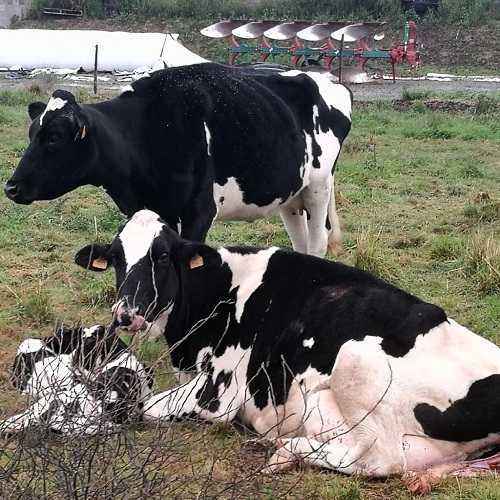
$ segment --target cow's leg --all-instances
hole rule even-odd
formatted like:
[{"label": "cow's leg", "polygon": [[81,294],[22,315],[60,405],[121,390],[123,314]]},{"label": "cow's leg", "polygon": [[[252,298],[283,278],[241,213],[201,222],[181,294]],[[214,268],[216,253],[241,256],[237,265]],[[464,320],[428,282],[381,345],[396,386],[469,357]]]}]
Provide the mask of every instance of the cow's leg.
[{"label": "cow's leg", "polygon": [[457,477],[468,477],[466,478],[485,476],[492,476],[497,477],[498,472],[500,472],[500,453],[486,458],[469,461],[460,461],[449,463],[421,471],[411,471],[407,473],[405,478],[408,489],[413,493],[428,494],[433,486],[446,477],[452,476]]},{"label": "cow's leg", "polygon": [[23,412],[10,417],[0,423],[0,435],[8,436],[16,434],[28,429],[35,428],[47,431],[51,430],[71,435],[80,434],[88,434],[109,433],[115,429],[116,425],[103,416],[102,407],[88,392],[84,386],[78,385],[71,389],[58,392],[48,397],[43,397]]},{"label": "cow's leg", "polygon": [[341,250],[342,246],[342,242],[340,224],[336,208],[335,190],[334,181],[334,177],[332,177],[332,183],[330,200],[328,206],[328,217],[330,225],[330,229],[328,237],[328,252],[335,256],[339,254]]},{"label": "cow's leg", "polygon": [[302,432],[306,436],[317,440],[321,442],[327,442],[331,445],[336,445],[351,448],[356,445],[356,439],[351,429],[350,429],[340,408],[336,401],[332,391],[328,388],[317,392],[308,397],[305,404],[303,428]]},{"label": "cow's leg", "polygon": [[[323,179],[313,182],[303,190],[301,194],[304,206],[308,216],[307,224],[308,228],[307,253],[314,256],[324,257],[327,252],[329,231],[326,226],[327,216],[329,216],[329,207],[333,193],[333,177],[331,176],[327,179]],[[338,219],[335,212],[335,219],[330,223],[338,226]],[[334,233],[339,237],[339,230],[337,226]]]},{"label": "cow's leg", "polygon": [[156,395],[145,403],[143,414],[144,421],[164,425],[175,419],[194,417],[213,422],[218,421],[230,421],[234,419],[243,402],[235,377],[223,371],[210,376],[205,372],[200,373],[191,381],[183,385]]},{"label": "cow's leg", "polygon": [[292,205],[288,205],[280,209],[280,214],[286,230],[291,240],[294,251],[306,254],[307,250],[308,230],[306,217],[308,216],[301,209]]},{"label": "cow's leg", "polygon": [[[205,242],[208,231],[216,218],[217,212],[217,208],[213,196],[212,185],[207,179],[207,187],[198,191],[188,204],[189,209],[181,216],[181,219],[177,226],[172,229],[177,230],[181,237],[190,241]],[[204,180],[198,179],[199,184]]]},{"label": "cow's leg", "polygon": [[0,435],[7,436],[16,434],[33,427],[42,425],[50,421],[51,417],[58,406],[57,399],[53,396],[42,398],[25,410],[25,411],[12,416],[0,422]]},{"label": "cow's leg", "polygon": [[[401,415],[405,413],[406,408],[403,401],[393,400],[390,391],[393,387],[393,373],[385,353],[370,342],[357,342],[351,341],[344,344],[339,352],[330,380],[330,388],[334,398],[326,398],[325,411],[329,406],[337,409],[339,416],[334,417],[333,424],[345,417],[345,422],[341,426],[346,428],[355,443],[341,443],[334,434],[332,443],[302,437],[292,439],[276,452],[271,459],[268,469],[272,472],[288,468],[298,461],[307,465],[323,467],[340,471],[348,474],[359,473],[383,477],[402,473],[406,468],[406,461],[403,451],[402,440],[404,432],[400,422],[394,419],[394,412],[398,411],[398,405],[402,404]],[[389,410],[386,400],[393,403]],[[319,426],[322,431],[322,425],[315,422]],[[320,411],[317,419],[322,416]],[[316,417],[313,411],[312,418]]]},{"label": "cow's leg", "polygon": [[[377,437],[370,433],[367,435],[358,436],[358,440],[356,445],[352,447],[340,444],[337,439],[333,440],[333,444],[304,437],[293,438],[287,441],[282,447],[278,448],[262,472],[267,473],[275,473],[291,469],[299,463],[309,467],[316,467],[330,469],[350,475],[356,473],[377,477],[386,477],[405,472],[405,462],[401,444],[396,442],[392,439],[377,446]],[[384,453],[386,445],[389,453]]]}]

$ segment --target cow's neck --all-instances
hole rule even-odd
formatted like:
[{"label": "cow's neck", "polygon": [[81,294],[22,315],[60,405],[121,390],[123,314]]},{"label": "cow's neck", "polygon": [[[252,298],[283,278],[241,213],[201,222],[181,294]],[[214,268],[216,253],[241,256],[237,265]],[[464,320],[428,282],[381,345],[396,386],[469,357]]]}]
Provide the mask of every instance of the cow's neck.
[{"label": "cow's neck", "polygon": [[139,157],[137,152],[140,148],[137,143],[138,138],[137,125],[130,117],[136,115],[139,111],[134,110],[131,102],[129,112],[130,116],[125,118],[120,113],[121,106],[119,100],[115,100],[88,106],[86,110],[98,141],[98,147],[90,174],[89,183],[105,190],[120,210],[125,216],[130,217],[139,210],[144,209],[148,191],[150,194],[152,187],[145,184],[147,176],[138,176],[133,173],[142,169],[144,160]]}]

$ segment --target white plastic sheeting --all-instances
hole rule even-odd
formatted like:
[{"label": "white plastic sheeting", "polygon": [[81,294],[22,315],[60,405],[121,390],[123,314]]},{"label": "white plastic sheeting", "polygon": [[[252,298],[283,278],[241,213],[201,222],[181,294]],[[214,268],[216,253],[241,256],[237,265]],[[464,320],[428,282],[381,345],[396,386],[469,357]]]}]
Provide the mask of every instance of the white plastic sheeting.
[{"label": "white plastic sheeting", "polygon": [[204,58],[190,51],[177,41],[178,34],[114,32],[100,31],[20,29],[22,30],[0,30],[0,67],[9,68],[16,66],[30,70],[36,68],[81,68],[85,71],[93,71],[95,62],[95,47],[98,46],[98,71],[132,71],[140,67],[157,68],[160,64],[168,67],[205,62]]}]

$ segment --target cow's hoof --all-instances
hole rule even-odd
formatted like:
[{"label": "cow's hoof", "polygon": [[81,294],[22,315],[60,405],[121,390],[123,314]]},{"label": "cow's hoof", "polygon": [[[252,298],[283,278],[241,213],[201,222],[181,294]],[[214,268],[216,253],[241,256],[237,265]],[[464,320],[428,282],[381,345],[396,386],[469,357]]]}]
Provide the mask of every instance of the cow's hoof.
[{"label": "cow's hoof", "polygon": [[0,424],[0,439],[5,440],[3,441],[8,441],[15,437],[17,433],[11,429],[7,427],[3,427],[1,421]]},{"label": "cow's hoof", "polygon": [[431,492],[432,486],[438,482],[440,478],[428,471],[424,471],[420,472],[407,472],[404,477],[404,480],[407,488],[411,493],[416,494],[423,495],[427,495]]},{"label": "cow's hoof", "polygon": [[269,461],[267,466],[262,469],[261,472],[263,474],[273,474],[282,472],[290,470],[296,467],[299,461],[295,455],[284,447],[277,450],[273,455]]}]

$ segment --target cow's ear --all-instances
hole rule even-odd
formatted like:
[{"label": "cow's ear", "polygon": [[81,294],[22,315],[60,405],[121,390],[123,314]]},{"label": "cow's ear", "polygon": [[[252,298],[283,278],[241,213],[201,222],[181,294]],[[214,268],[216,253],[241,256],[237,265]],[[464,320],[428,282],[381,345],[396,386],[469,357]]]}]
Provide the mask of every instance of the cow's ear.
[{"label": "cow's ear", "polygon": [[46,104],[42,102],[35,102],[28,105],[28,113],[32,121],[36,119],[38,117],[44,112],[46,108]]},{"label": "cow's ear", "polygon": [[75,141],[80,140],[84,140],[87,135],[88,130],[86,117],[82,114],[84,113],[79,112],[76,119],[77,121],[78,131],[75,136],[74,139]]},{"label": "cow's ear", "polygon": [[112,260],[110,252],[110,245],[102,244],[93,244],[85,247],[78,251],[74,260],[76,264],[85,269],[98,272],[105,271],[111,264]]},{"label": "cow's ear", "polygon": [[193,270],[205,268],[216,263],[220,262],[221,258],[218,252],[209,246],[199,243],[188,243],[180,247],[177,255],[181,262],[189,269]]}]

